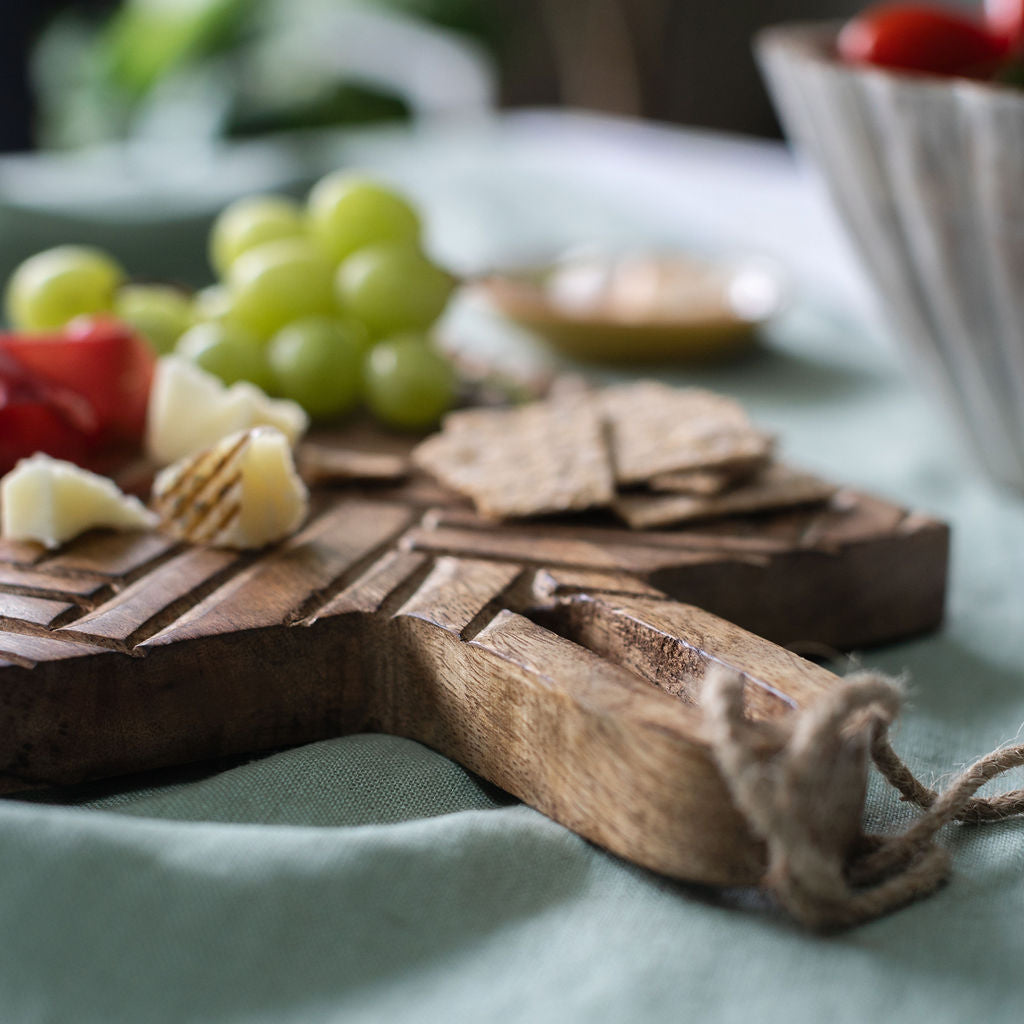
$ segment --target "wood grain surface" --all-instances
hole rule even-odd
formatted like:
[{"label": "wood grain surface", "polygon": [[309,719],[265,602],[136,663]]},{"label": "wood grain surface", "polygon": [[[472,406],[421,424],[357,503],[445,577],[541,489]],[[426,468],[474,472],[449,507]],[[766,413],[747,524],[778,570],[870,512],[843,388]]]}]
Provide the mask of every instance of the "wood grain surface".
[{"label": "wood grain surface", "polygon": [[[51,554],[31,544],[0,543],[0,789],[10,792],[266,751],[355,731],[383,731],[425,742],[610,851],[671,876],[713,883],[752,883],[762,871],[762,853],[732,808],[703,741],[696,702],[707,665],[722,662],[744,672],[750,715],[791,714],[833,683],[833,675],[788,649],[849,649],[932,629],[942,620],[949,529],[943,524],[868,496],[842,491],[827,507],[721,520],[674,530],[631,531],[594,516],[495,525],[479,518],[466,504],[416,474],[397,482],[382,470],[379,481],[317,487],[308,524],[289,540],[256,555],[177,545],[155,534],[91,533]],[[387,461],[339,459],[373,477]],[[379,456],[381,444],[359,442]]]}]

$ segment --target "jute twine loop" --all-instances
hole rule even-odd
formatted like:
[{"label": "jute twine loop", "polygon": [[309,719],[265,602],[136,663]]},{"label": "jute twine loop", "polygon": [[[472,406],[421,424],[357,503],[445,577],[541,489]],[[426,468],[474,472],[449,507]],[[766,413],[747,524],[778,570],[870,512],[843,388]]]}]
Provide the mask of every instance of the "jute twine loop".
[{"label": "jute twine loop", "polygon": [[[723,666],[713,666],[706,677],[702,697],[706,731],[715,759],[733,800],[753,833],[767,845],[767,870],[763,881],[792,915],[808,927],[828,931],[860,924],[934,891],[949,875],[949,854],[935,843],[936,833],[950,821],[991,822],[1024,812],[1024,789],[987,799],[973,797],[979,787],[1008,769],[1024,764],[1024,743],[998,749],[965,769],[940,793],[921,784],[893,750],[887,735],[903,701],[898,682],[878,673],[863,672],[852,675],[806,709],[781,721],[757,722],[745,718],[742,675]],[[861,828],[868,754],[891,786],[925,811],[904,832],[890,836],[867,835]]]}]

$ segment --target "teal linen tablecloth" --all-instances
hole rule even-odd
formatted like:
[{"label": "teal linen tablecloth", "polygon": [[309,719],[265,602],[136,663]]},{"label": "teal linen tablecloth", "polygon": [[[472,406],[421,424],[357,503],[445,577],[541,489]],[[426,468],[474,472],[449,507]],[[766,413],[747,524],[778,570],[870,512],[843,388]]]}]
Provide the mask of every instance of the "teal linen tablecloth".
[{"label": "teal linen tablecloth", "polygon": [[[754,891],[723,892],[671,882],[611,857],[418,744],[383,736],[357,736],[316,744],[222,771],[104,787],[85,793],[0,801],[0,1021],[7,1022],[633,1021],[910,1022],[1017,1021],[1024,940],[1024,822],[946,829],[941,839],[955,851],[954,880],[932,899],[828,940],[801,932]],[[887,338],[816,184],[776,145],[569,115],[527,114],[475,125],[302,140],[290,148],[258,145],[222,160],[208,153],[169,171],[164,160],[131,167],[107,153],[83,176],[58,168],[34,175],[20,160],[0,167],[0,256],[9,264],[49,240],[101,240],[140,272],[203,281],[201,227],[223,197],[253,187],[296,187],[335,163],[364,167],[407,187],[425,207],[438,255],[464,270],[517,261],[579,242],[676,244],[776,261],[793,281],[793,303],[760,354],[740,365],[664,377],[716,387],[739,396],[792,460],[946,518],[955,530],[948,621],[940,634],[857,655],[862,665],[911,676],[912,698],[894,742],[913,768],[931,782],[1017,733],[1024,716],[1024,502],[981,481]],[[512,360],[537,358],[538,350],[467,301],[448,325],[456,343]],[[878,785],[868,801],[871,827],[892,827],[908,814]]]}]

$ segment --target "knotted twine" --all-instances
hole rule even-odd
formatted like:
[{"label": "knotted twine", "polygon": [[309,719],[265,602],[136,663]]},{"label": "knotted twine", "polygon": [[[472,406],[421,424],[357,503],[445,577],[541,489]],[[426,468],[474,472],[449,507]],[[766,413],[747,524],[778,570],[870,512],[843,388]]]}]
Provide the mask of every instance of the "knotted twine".
[{"label": "knotted twine", "polygon": [[[920,783],[894,751],[887,736],[903,702],[899,683],[881,674],[866,671],[853,674],[808,707],[779,721],[751,721],[744,716],[743,675],[719,665],[709,669],[701,698],[707,734],[716,762],[735,804],[753,834],[767,845],[767,869],[762,882],[790,914],[810,929],[831,931],[866,922],[934,891],[949,877],[951,856],[934,841],[939,830],[951,821],[991,822],[1024,812],[1024,788],[987,799],[972,796],[981,786],[1006,770],[1024,764],[1024,744],[1002,747],[969,765],[940,793]],[[901,833],[887,836],[865,833],[859,825],[866,784],[866,754],[902,797],[925,811]],[[842,823],[855,822],[852,836]]]}]

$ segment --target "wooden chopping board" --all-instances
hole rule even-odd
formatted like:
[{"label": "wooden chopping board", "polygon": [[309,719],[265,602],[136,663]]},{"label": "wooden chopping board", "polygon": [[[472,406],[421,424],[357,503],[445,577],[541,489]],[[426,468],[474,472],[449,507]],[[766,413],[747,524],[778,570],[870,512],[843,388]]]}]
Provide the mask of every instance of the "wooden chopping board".
[{"label": "wooden chopping board", "polygon": [[[732,808],[702,737],[696,699],[708,664],[719,661],[744,672],[751,717],[779,716],[808,703],[836,681],[831,673],[778,644],[817,653],[885,642],[937,627],[942,618],[949,530],[940,522],[863,494],[842,490],[828,506],[723,520],[671,530],[632,531],[596,517],[494,525],[424,477],[315,488],[311,517],[299,534],[255,556],[179,545],[159,535],[94,532],[49,554],[34,545],[0,542],[0,792],[14,792],[275,749],[357,731],[384,731],[424,742],[622,857],[675,877],[720,884],[750,883],[760,876],[763,852]],[[334,447],[375,452],[401,444],[363,433],[329,439]],[[701,816],[711,798],[723,808],[712,829]]]}]

